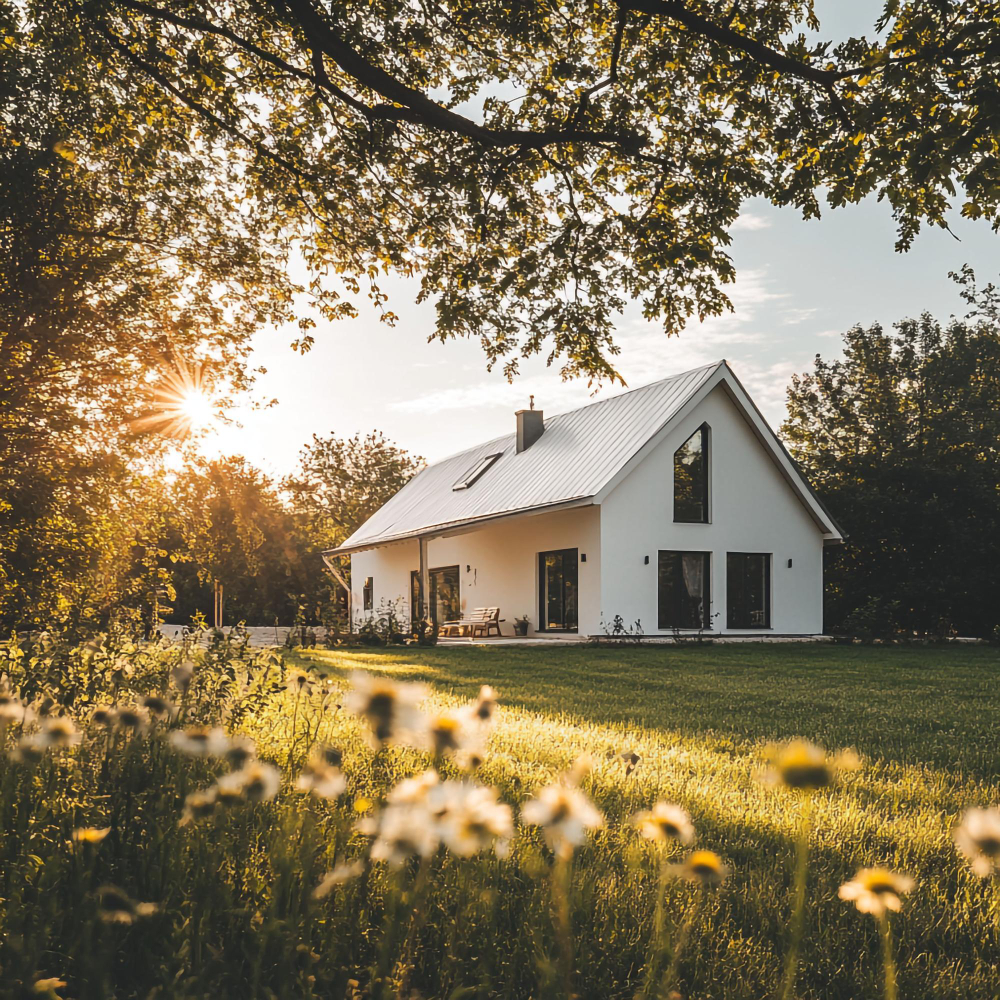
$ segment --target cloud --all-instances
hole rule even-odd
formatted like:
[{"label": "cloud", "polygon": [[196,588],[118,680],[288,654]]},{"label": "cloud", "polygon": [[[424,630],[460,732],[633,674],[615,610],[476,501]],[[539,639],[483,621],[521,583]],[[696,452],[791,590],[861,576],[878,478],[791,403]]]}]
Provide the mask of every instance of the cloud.
[{"label": "cloud", "polygon": [[730,232],[747,231],[757,231],[771,227],[771,221],[764,216],[749,212],[745,212],[740,214],[730,227]]},{"label": "cloud", "polygon": [[[659,324],[644,320],[637,303],[627,309],[614,338],[622,351],[613,361],[631,389],[682,372],[728,358],[769,422],[776,428],[785,417],[785,391],[792,374],[810,368],[815,351],[798,330],[792,340],[783,344],[775,332],[785,326],[802,322],[817,310],[791,306],[789,293],[778,289],[765,267],[740,271],[734,284],[727,287],[734,311],[689,324],[679,336],[667,337]],[[465,385],[454,385],[390,403],[388,409],[405,414],[420,415],[443,412],[513,411],[528,405],[529,396],[534,393],[537,406],[549,413],[565,411],[625,391],[620,385],[588,386],[584,380],[562,381],[556,368],[545,369],[537,358],[531,360],[529,368],[510,385],[498,373]],[[782,360],[771,361],[780,350]]]},{"label": "cloud", "polygon": [[796,325],[812,317],[818,310],[816,307],[793,307],[782,310],[783,322],[786,325]]}]

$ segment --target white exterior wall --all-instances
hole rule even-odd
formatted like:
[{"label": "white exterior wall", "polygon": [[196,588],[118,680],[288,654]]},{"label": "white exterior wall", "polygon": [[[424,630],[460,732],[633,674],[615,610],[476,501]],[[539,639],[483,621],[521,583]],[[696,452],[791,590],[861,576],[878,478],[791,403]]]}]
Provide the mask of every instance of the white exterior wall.
[{"label": "white exterior wall", "polygon": [[[726,553],[731,552],[772,552],[771,585],[771,629],[753,629],[754,634],[818,634],[822,628],[823,570],[823,540],[821,531],[723,389],[717,386],[687,417],[683,417],[656,447],[603,501],[601,512],[602,611],[608,621],[619,613],[629,625],[638,617],[646,634],[657,634],[657,554],[659,550],[711,551],[711,611],[714,616],[711,632],[738,632],[726,629]],[[710,427],[710,524],[673,523],[673,453],[705,421]]]},{"label": "white exterior wall", "polygon": [[[601,559],[600,508],[589,506],[548,513],[504,519],[478,530],[428,541],[428,569],[458,564],[460,571],[460,599],[463,612],[479,607],[500,606],[503,635],[513,635],[513,618],[526,614],[532,623],[528,633],[533,635],[539,618],[538,561],[539,552],[576,547],[588,560],[579,563],[578,602],[579,634],[597,634],[600,629]],[[373,606],[377,610],[381,601],[398,603],[402,620],[409,621],[410,572],[419,568],[418,542],[411,540],[351,555],[352,604],[356,623],[364,618],[362,590],[366,576],[373,578]]]}]

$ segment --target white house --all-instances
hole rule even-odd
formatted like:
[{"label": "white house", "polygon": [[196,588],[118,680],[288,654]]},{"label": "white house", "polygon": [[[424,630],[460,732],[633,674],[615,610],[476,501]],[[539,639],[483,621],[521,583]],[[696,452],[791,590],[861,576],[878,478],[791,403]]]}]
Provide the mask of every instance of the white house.
[{"label": "white house", "polygon": [[430,613],[440,624],[481,607],[500,606],[504,634],[511,635],[514,617],[528,616],[531,634],[601,635],[617,616],[653,636],[703,629],[710,634],[812,635],[822,630],[823,546],[844,541],[838,525],[813,492],[725,360],[546,419],[539,409],[517,411],[515,432],[463,451],[424,469],[331,554],[351,554],[352,611],[356,622],[390,601],[401,616],[420,615],[420,594],[430,593]]}]

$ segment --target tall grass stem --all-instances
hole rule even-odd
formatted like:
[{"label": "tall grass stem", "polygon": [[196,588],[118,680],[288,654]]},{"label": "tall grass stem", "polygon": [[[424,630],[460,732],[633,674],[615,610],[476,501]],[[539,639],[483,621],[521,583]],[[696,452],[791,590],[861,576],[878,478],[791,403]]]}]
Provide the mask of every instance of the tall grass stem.
[{"label": "tall grass stem", "polygon": [[793,1000],[798,969],[798,961],[804,925],[807,890],[809,845],[812,823],[812,795],[807,792],[803,802],[796,848],[795,879],[789,948],[786,958],[782,988],[780,994],[781,1000]]}]

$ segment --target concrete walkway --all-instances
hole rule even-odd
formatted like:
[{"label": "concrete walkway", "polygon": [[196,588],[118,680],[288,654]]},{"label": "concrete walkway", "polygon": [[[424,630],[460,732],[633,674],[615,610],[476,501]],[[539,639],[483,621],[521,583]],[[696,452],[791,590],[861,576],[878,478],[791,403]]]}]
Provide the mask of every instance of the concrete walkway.
[{"label": "concrete walkway", "polygon": [[[647,636],[638,641],[633,637],[614,638],[602,636],[596,637],[569,634],[519,637],[513,636],[492,636],[488,638],[443,637],[437,642],[440,647],[500,646],[556,647],[590,645],[612,646],[621,644],[630,645],[674,645],[676,640],[670,636]],[[705,636],[703,641],[717,643],[743,643],[831,642],[832,638],[824,635],[804,636],[780,636],[765,634]],[[282,647],[292,626],[256,626],[246,628],[252,648]],[[170,639],[180,640],[184,626],[162,624],[159,631]],[[325,636],[325,628],[306,629],[315,633],[320,642]],[[681,644],[693,644],[698,641],[693,637],[681,639]],[[222,631],[229,634],[233,629],[227,625]],[[202,645],[208,642],[207,634],[202,640]]]}]

